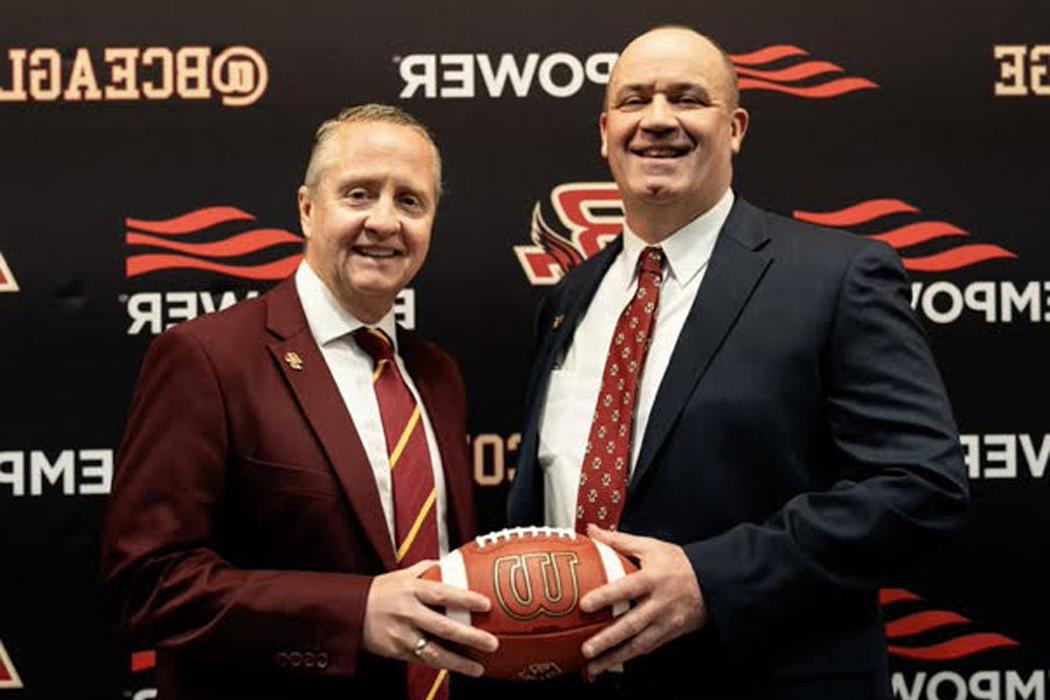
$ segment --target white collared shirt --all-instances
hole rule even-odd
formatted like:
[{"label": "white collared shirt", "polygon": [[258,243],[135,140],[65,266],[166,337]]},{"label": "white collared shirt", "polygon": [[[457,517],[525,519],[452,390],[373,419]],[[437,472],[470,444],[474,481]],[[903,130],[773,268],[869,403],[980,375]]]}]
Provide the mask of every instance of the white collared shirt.
[{"label": "white collared shirt", "polygon": [[[623,249],[607,270],[587,310],[576,327],[572,342],[560,364],[552,371],[540,419],[538,458],[544,474],[545,494],[545,523],[550,526],[572,528],[575,524],[577,495],[581,469],[609,348],[618,318],[635,293],[637,285],[636,267],[639,256],[647,244],[624,225]],[[734,196],[731,189],[712,208],[672,234],[659,244],[666,260],[653,334],[641,378],[632,433],[630,469],[633,473],[653,403],[681,331],[706,271],[716,240],[733,204]]]},{"label": "white collared shirt", "polygon": [[[343,306],[304,259],[296,271],[295,283],[310,330],[320,349],[363,445],[373,472],[392,545],[396,550],[392,485],[386,441],[379,407],[372,380],[373,360],[353,339],[352,332],[365,325]],[[446,523],[447,505],[441,458],[427,412],[398,352],[398,344],[394,312],[393,308],[374,326],[382,330],[393,340],[397,367],[420,407],[434,475],[440,556],[448,553],[448,537]]]}]

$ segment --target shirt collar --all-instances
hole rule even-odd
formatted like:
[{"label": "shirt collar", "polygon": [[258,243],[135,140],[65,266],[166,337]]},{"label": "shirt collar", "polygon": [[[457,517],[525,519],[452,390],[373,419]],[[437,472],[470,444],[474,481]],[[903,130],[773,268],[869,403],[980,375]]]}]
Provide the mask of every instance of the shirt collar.
[{"label": "shirt collar", "polygon": [[[710,258],[719,232],[727,219],[735,198],[731,187],[715,205],[663,240],[659,245],[665,256],[669,277],[674,279],[683,287],[702,270]],[[635,280],[638,257],[648,244],[630,229],[625,220],[623,235],[623,252],[620,257],[620,275],[626,290]]]},{"label": "shirt collar", "polygon": [[[342,305],[304,259],[300,264],[295,275],[295,283],[311,333],[319,346],[324,346],[349,334],[361,327],[367,326]],[[392,306],[379,322],[372,326],[384,331],[393,342],[395,354],[398,348],[395,313]]]}]

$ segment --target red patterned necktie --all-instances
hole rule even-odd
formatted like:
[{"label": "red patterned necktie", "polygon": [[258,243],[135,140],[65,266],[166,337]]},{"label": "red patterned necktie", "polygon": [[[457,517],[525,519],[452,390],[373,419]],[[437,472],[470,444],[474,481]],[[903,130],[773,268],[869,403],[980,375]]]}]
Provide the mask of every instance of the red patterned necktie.
[{"label": "red patterned necktie", "polygon": [[[395,361],[392,342],[383,331],[373,328],[361,328],[354,332],[355,341],[374,361],[373,384],[382,419],[390,464],[394,507],[396,557],[399,567],[404,568],[424,559],[437,559],[439,555],[436,496],[432,464],[419,404],[403,379]],[[446,700],[448,696],[447,671],[409,663],[408,670],[408,700]]]},{"label": "red patterned necktie", "polygon": [[658,247],[646,247],[639,256],[637,291],[618,319],[608,353],[581,471],[576,510],[576,531],[585,534],[587,523],[593,523],[605,529],[617,529],[626,497],[631,455],[631,439],[638,388],[650,342],[658,304],[664,256]]}]

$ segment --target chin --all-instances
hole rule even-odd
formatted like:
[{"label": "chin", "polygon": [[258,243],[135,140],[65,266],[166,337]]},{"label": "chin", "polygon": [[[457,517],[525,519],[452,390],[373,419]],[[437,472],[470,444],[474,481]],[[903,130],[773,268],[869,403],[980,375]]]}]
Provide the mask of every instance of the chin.
[{"label": "chin", "polygon": [[668,203],[673,202],[679,199],[681,194],[680,190],[672,187],[665,183],[650,183],[640,192],[640,198],[647,203]]}]

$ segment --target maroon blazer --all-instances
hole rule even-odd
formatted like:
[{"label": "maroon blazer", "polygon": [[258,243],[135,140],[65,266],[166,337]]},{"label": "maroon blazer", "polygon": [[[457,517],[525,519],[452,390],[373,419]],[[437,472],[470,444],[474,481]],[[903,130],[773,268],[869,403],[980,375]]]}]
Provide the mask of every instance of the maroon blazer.
[{"label": "maroon blazer", "polygon": [[[138,644],[157,648],[157,682],[160,698],[404,698],[404,665],[362,651],[363,615],[372,578],[397,567],[370,464],[338,390],[308,326],[291,278],[261,297],[175,327],[156,338],[145,357],[119,457],[112,496],[103,526],[102,567],[107,596],[123,629]],[[442,458],[448,502],[450,542],[453,546],[474,535],[474,516],[466,440],[464,385],[453,359],[430,343],[399,329],[399,349],[432,423]],[[285,358],[297,353],[301,370]]]}]

